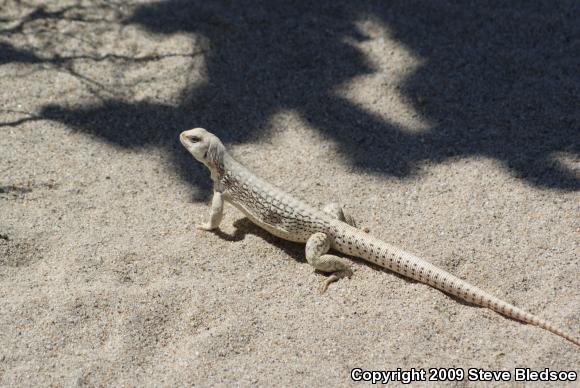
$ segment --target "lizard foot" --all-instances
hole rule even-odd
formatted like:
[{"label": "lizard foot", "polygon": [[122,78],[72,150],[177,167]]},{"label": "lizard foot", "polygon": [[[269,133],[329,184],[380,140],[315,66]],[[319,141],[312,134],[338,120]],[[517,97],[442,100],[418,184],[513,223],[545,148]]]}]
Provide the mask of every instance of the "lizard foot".
[{"label": "lizard foot", "polygon": [[212,227],[209,223],[206,223],[198,225],[195,227],[200,230],[207,231],[211,231],[217,229],[217,227]]},{"label": "lizard foot", "polygon": [[332,283],[337,281],[343,278],[349,278],[351,277],[353,273],[351,269],[349,268],[344,269],[346,270],[338,271],[329,276],[326,281],[322,284],[320,291],[320,294],[324,294],[327,290],[329,285]]}]

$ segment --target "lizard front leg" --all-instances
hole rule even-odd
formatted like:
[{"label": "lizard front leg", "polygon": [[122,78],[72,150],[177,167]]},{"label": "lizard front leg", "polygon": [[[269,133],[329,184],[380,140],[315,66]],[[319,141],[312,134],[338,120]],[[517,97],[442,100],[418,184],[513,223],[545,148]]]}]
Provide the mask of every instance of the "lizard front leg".
[{"label": "lizard front leg", "polygon": [[224,201],[221,192],[214,191],[214,192],[210,209],[210,214],[209,221],[201,225],[197,225],[198,229],[209,231],[218,228],[221,221],[223,217],[223,209]]},{"label": "lizard front leg", "polygon": [[334,282],[344,277],[349,277],[352,275],[352,271],[345,260],[335,255],[326,254],[330,248],[330,239],[327,234],[319,232],[312,235],[307,241],[305,250],[307,262],[319,271],[332,273],[322,286],[321,293],[324,293],[328,287],[330,283]]},{"label": "lizard front leg", "polygon": [[332,202],[324,206],[322,210],[326,213],[333,216],[333,217],[354,227],[357,227],[354,218],[348,214],[345,213],[341,206],[337,203]]}]

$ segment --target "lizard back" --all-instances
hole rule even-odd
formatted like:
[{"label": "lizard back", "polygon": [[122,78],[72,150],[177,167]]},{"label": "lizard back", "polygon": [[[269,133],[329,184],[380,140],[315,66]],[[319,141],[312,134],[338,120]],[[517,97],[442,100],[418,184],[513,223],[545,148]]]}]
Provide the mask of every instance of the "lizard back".
[{"label": "lizard back", "polygon": [[277,187],[256,176],[232,158],[225,161],[224,169],[221,173],[219,184],[225,199],[241,211],[256,224],[276,236],[291,241],[305,243],[311,235],[317,232],[327,232],[332,220],[323,212],[313,207],[305,202],[286,193]]}]

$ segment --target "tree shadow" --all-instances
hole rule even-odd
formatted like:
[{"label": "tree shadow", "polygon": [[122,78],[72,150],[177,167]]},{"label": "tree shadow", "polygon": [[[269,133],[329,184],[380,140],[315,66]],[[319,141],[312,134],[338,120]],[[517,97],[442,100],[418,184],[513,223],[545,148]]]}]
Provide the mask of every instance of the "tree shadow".
[{"label": "tree shadow", "polygon": [[11,44],[6,42],[0,42],[0,51],[2,54],[0,57],[0,65],[13,62],[26,63],[39,63],[43,61],[32,52],[28,50],[19,49]]},{"label": "tree shadow", "polygon": [[[123,147],[154,145],[166,148],[184,177],[192,181],[191,164],[177,143],[177,132],[195,126],[203,126],[215,132],[228,144],[266,137],[271,117],[279,111],[292,110],[313,126],[335,141],[356,167],[402,178],[411,177],[425,163],[442,162],[451,158],[482,156],[496,160],[519,178],[534,186],[571,191],[580,189],[580,179],[575,171],[561,163],[557,158],[561,153],[577,158],[580,153],[580,37],[580,5],[576,1],[484,2],[469,6],[447,2],[395,1],[250,1],[246,2],[186,0],[170,0],[138,6],[123,22],[127,25],[139,25],[154,36],[180,33],[202,35],[209,45],[205,53],[208,81],[200,85],[185,85],[178,106],[151,102],[130,102],[110,97],[95,105],[77,108],[46,104],[38,117],[59,121]],[[356,77],[377,71],[362,52],[352,43],[369,39],[358,27],[358,21],[371,18],[387,28],[394,37],[421,59],[421,65],[402,83],[400,91],[418,113],[432,124],[427,132],[415,133],[366,110],[337,94],[335,89]]]}]

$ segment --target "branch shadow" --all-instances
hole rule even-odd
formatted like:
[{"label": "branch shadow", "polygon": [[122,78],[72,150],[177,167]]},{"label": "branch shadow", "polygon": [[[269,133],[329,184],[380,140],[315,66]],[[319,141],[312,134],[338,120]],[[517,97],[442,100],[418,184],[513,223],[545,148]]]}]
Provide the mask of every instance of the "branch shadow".
[{"label": "branch shadow", "polygon": [[[558,156],[564,154],[577,158],[580,154],[580,39],[580,5],[576,1],[484,2],[468,6],[457,3],[414,1],[405,2],[364,0],[356,2],[340,1],[255,1],[245,2],[186,0],[170,0],[138,6],[122,23],[139,26],[154,37],[180,33],[204,37],[209,44],[206,53],[207,83],[184,86],[179,105],[106,98],[99,104],[77,108],[46,104],[40,111],[40,117],[61,122],[122,147],[158,146],[166,148],[183,177],[199,186],[198,172],[191,174],[191,164],[177,143],[178,131],[195,126],[206,126],[228,143],[240,143],[268,136],[270,117],[283,110],[295,110],[307,122],[335,141],[356,167],[402,178],[412,178],[423,163],[440,163],[450,159],[480,156],[496,160],[519,179],[538,187],[568,191],[580,190],[580,178],[576,171],[559,161]],[[391,32],[393,37],[421,59],[421,64],[402,84],[400,90],[418,114],[434,124],[424,133],[414,133],[366,110],[335,93],[336,88],[357,77],[377,72],[363,52],[350,42],[362,42],[369,39],[356,23],[369,19],[376,20]],[[14,47],[13,60],[34,61],[39,57]]]}]

